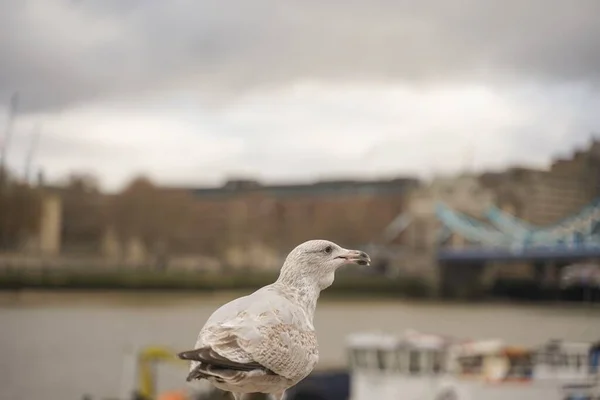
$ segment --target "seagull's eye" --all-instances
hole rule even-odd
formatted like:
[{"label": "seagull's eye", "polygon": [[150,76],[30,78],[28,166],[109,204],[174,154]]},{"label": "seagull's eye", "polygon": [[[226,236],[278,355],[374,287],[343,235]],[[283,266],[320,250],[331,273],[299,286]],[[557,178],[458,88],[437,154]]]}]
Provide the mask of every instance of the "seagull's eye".
[{"label": "seagull's eye", "polygon": [[325,253],[330,254],[331,254],[333,249],[332,250],[332,246],[328,246],[324,249]]}]

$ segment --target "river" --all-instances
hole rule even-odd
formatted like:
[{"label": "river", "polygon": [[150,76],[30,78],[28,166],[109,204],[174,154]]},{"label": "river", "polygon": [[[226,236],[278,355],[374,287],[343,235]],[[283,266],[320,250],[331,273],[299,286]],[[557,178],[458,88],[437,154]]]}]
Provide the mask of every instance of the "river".
[{"label": "river", "polygon": [[[79,400],[87,393],[95,400],[118,396],[121,386],[123,355],[128,346],[163,345],[182,351],[193,345],[198,330],[213,310],[237,294],[204,295],[163,293],[88,293],[0,292],[0,400]],[[500,338],[517,344],[534,345],[551,338],[561,338],[573,340],[600,340],[600,309],[576,305],[523,305],[478,303],[470,304],[450,304],[427,302],[344,300],[322,300],[318,306],[315,321],[319,339],[322,365],[341,365],[345,362],[344,335],[357,330],[374,330],[397,332],[410,328],[419,330],[473,338]],[[183,387],[186,370],[170,366],[160,367],[159,389]]]}]

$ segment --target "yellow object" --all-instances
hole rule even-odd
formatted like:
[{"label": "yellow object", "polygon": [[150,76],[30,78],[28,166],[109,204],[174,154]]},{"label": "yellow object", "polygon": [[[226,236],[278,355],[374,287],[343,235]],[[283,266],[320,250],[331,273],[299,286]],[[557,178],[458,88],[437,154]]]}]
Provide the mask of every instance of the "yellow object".
[{"label": "yellow object", "polygon": [[155,346],[150,346],[143,349],[139,352],[137,357],[138,373],[138,392],[144,399],[153,400],[181,400],[187,397],[181,392],[173,392],[165,393],[156,399],[156,380],[154,366],[155,362],[168,362],[182,367],[186,367],[187,363],[176,356],[176,352],[166,348]]}]

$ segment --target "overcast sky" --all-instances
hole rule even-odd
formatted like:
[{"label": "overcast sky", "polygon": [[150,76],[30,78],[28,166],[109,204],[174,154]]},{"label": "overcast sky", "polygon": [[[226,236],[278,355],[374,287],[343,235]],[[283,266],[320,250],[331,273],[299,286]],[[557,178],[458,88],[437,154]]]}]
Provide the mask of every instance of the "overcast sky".
[{"label": "overcast sky", "polygon": [[217,184],[228,176],[255,177],[265,181],[382,176],[448,174],[469,168],[494,169],[513,163],[544,166],[555,155],[564,155],[588,142],[593,131],[600,132],[600,3],[596,0],[437,0],[406,1],[400,0],[251,0],[1,0],[0,5],[0,125],[2,136],[10,94],[19,90],[19,107],[8,163],[21,174],[36,123],[43,128],[34,166],[44,168],[48,177],[55,180],[73,171],[96,172],[106,189],[118,188],[136,174],[143,173],[164,184]]}]

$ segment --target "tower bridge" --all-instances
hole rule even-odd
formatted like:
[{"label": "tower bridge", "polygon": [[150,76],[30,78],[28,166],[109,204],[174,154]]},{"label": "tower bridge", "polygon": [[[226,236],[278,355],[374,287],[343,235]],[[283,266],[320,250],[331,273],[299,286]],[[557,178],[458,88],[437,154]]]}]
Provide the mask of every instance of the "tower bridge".
[{"label": "tower bridge", "polygon": [[[442,293],[450,294],[483,286],[483,276],[490,265],[495,265],[497,269],[515,263],[526,264],[531,267],[534,280],[542,285],[558,287],[560,271],[566,265],[582,260],[591,260],[600,259],[600,197],[577,212],[551,225],[545,226],[536,226],[518,218],[494,206],[487,209],[481,219],[458,211],[441,202],[436,205],[436,216],[441,225],[438,235],[437,246],[437,259],[439,267]],[[457,237],[462,243],[459,247],[455,244]]]}]

